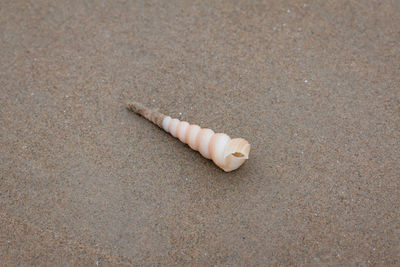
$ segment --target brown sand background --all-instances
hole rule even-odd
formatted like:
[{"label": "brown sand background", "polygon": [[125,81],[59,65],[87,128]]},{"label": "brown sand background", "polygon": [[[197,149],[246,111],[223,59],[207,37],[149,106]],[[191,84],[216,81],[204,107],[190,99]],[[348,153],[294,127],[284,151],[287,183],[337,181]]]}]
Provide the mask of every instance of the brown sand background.
[{"label": "brown sand background", "polygon": [[[395,266],[400,264],[400,1],[209,1],[12,1],[0,0],[0,265],[110,265],[114,264],[236,266],[284,265],[362,265]],[[251,159],[237,171],[227,174],[192,150],[142,118],[131,113],[124,106],[127,100],[136,100],[170,115],[237,137],[244,137],[252,143]]]}]

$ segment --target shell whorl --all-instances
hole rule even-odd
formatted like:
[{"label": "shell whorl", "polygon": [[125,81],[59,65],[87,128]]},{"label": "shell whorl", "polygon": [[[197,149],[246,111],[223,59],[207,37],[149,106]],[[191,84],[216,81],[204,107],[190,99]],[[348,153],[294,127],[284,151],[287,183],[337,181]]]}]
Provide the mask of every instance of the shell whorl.
[{"label": "shell whorl", "polygon": [[244,138],[238,138],[232,139],[227,135],[223,133],[215,133],[212,129],[202,128],[197,125],[193,124],[174,118],[172,118],[156,111],[149,109],[139,103],[133,102],[127,104],[128,108],[129,109],[141,115],[154,123],[184,143],[189,145],[194,150],[199,151],[201,155],[208,159],[212,159],[217,166],[228,172],[239,168],[248,158],[250,150],[250,145]]}]

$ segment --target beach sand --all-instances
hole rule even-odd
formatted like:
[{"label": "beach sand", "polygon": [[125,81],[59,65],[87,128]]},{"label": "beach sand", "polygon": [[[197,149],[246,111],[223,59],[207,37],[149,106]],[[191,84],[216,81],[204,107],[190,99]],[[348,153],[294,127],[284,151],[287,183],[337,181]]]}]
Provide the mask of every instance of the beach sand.
[{"label": "beach sand", "polygon": [[[0,261],[8,265],[106,265],[178,266],[359,265],[398,266],[400,262],[400,35],[400,1],[271,1],[264,3],[253,2],[129,1],[0,1]],[[252,146],[249,160],[235,172],[225,173],[208,160],[148,121],[126,109],[125,104],[132,99],[171,116],[238,137],[246,138]]]}]

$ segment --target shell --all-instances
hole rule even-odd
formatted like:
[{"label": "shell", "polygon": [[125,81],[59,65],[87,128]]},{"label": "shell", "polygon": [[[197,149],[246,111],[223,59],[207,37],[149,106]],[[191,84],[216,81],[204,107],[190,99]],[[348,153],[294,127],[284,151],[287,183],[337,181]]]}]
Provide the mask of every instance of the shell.
[{"label": "shell", "polygon": [[202,128],[197,125],[166,116],[158,112],[146,108],[139,103],[129,103],[127,108],[143,116],[159,126],[184,143],[189,145],[193,149],[200,152],[201,155],[208,159],[211,159],[220,168],[227,172],[232,171],[238,168],[249,158],[250,145],[244,138],[237,138],[231,139],[227,134],[221,133],[214,133],[212,129]]}]

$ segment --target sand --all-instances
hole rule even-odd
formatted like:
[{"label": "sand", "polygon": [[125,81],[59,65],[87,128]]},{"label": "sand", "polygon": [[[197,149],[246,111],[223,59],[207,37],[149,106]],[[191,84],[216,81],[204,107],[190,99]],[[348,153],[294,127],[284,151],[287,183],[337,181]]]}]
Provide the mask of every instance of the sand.
[{"label": "sand", "polygon": [[[399,1],[270,1],[266,2],[168,1],[0,1],[0,261],[9,265],[109,265],[176,266],[355,265],[399,266],[400,262],[400,6]],[[237,172],[225,173],[199,154],[151,123],[127,110],[124,104],[132,99],[172,116],[237,137],[246,138],[252,145],[250,158]]]}]

